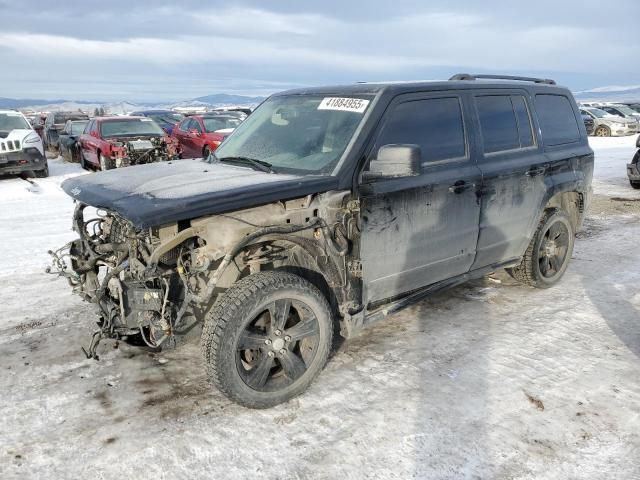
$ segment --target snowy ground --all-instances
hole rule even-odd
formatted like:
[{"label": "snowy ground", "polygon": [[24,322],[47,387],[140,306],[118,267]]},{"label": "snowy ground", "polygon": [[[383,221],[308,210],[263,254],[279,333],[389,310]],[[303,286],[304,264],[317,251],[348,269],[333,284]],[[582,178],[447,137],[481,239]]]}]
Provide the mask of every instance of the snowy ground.
[{"label": "snowy ground", "polygon": [[66,282],[45,275],[46,250],[70,239],[71,202],[58,186],[64,178],[82,173],[77,166],[51,161],[51,178],[27,181],[14,177],[0,179],[0,244],[4,253],[0,266],[2,317],[0,321],[0,396],[3,413],[0,428],[0,479],[138,478],[179,479],[210,478],[359,478],[640,479],[640,270],[640,194],[626,183],[625,165],[633,155],[635,137],[594,139],[597,197],[583,233],[578,238],[571,266],[560,286],[544,291],[520,287],[500,273],[438,295],[398,314],[338,349],[317,381],[304,396],[267,411],[252,411],[237,406],[206,386],[197,345],[155,355],[124,345],[102,344],[100,362],[85,360],[78,346],[87,344],[94,317],[90,307],[71,294]]}]

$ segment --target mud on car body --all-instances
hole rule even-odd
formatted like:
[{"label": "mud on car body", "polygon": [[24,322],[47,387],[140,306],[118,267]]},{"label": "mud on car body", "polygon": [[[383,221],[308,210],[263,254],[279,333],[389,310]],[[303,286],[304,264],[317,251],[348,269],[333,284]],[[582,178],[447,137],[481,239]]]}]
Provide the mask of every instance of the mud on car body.
[{"label": "mud on car body", "polygon": [[103,338],[128,338],[157,348],[200,331],[203,357],[209,380],[231,399],[246,406],[260,408],[275,405],[303,392],[322,368],[328,356],[334,329],[347,338],[357,335],[362,328],[438,290],[505,267],[518,280],[534,287],[551,287],[562,277],[572,252],[575,231],[580,227],[589,195],[594,160],[579,111],[569,91],[548,80],[518,78],[512,81],[490,81],[462,74],[444,82],[368,84],[304,89],[275,94],[258,107],[208,159],[152,164],[125,172],[113,171],[66,180],[62,188],[77,200],[73,224],[80,237],[54,253],[54,270],[66,277],[75,291],[98,308],[99,327],[86,354],[96,357],[96,343]]},{"label": "mud on car body", "polygon": [[45,177],[49,176],[48,164],[41,138],[22,113],[11,110],[0,110],[0,174],[16,174],[26,172],[34,172],[37,177]]},{"label": "mud on car body", "polygon": [[90,120],[79,139],[80,153],[80,162],[83,167],[93,166],[102,170],[176,159],[180,156],[180,148],[177,142],[169,136],[151,118],[141,117],[97,117]]}]

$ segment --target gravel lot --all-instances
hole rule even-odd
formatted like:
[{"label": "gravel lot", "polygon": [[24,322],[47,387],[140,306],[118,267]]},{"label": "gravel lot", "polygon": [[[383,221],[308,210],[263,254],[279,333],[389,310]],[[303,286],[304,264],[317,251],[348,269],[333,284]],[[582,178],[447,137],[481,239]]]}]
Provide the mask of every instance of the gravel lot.
[{"label": "gravel lot", "polygon": [[58,187],[64,178],[82,173],[78,166],[51,160],[51,178],[26,181],[16,177],[0,179],[0,243],[5,254],[0,263],[2,317],[0,321],[0,395],[4,418],[0,430],[0,478],[194,479],[199,478],[365,478],[628,479],[640,478],[640,253],[640,192],[629,188],[624,169],[634,152],[635,137],[593,139],[596,161],[595,197],[584,231],[579,234],[572,262],[562,283],[551,290],[533,290],[518,285],[501,272],[433,297],[368,330],[361,338],[342,344],[307,394],[268,411],[252,411],[232,404],[205,383],[198,344],[156,354],[105,341],[99,362],[84,359],[79,346],[88,344],[94,317],[91,307],[72,295],[65,281],[42,274],[47,261],[46,250],[70,240],[71,201]]}]

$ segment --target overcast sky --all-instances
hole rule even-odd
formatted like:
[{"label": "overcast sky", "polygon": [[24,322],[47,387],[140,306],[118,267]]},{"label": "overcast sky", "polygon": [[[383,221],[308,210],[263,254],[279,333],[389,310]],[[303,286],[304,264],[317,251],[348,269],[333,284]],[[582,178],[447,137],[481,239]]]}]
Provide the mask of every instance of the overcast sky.
[{"label": "overcast sky", "polygon": [[401,1],[377,0],[359,1],[341,0],[305,1],[297,0],[220,2],[216,1],[104,0],[96,2],[0,0],[0,97],[25,98],[111,100],[181,100],[219,92],[261,95],[296,86],[375,80],[444,79],[457,72],[517,73],[555,78],[575,91],[606,85],[639,85],[640,81],[638,22],[640,18],[640,0],[542,0],[522,2],[514,0]]}]

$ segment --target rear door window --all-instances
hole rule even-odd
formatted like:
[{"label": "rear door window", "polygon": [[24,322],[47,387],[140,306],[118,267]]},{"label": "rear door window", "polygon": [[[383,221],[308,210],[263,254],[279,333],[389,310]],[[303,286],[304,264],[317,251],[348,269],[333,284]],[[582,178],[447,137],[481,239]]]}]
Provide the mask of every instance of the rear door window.
[{"label": "rear door window", "polygon": [[465,157],[466,153],[465,133],[460,99],[456,97],[446,97],[409,101],[396,105],[388,116],[386,122],[376,143],[378,148],[388,144],[415,144],[420,145],[423,163]]},{"label": "rear door window", "polygon": [[552,146],[573,143],[580,139],[580,133],[575,115],[571,103],[567,97],[563,95],[545,94],[538,94],[535,98],[535,104],[543,140],[545,145]]},{"label": "rear door window", "polygon": [[534,145],[534,139],[530,115],[525,98],[521,95],[484,95],[475,97],[480,123],[485,153],[493,153],[530,147]]}]

